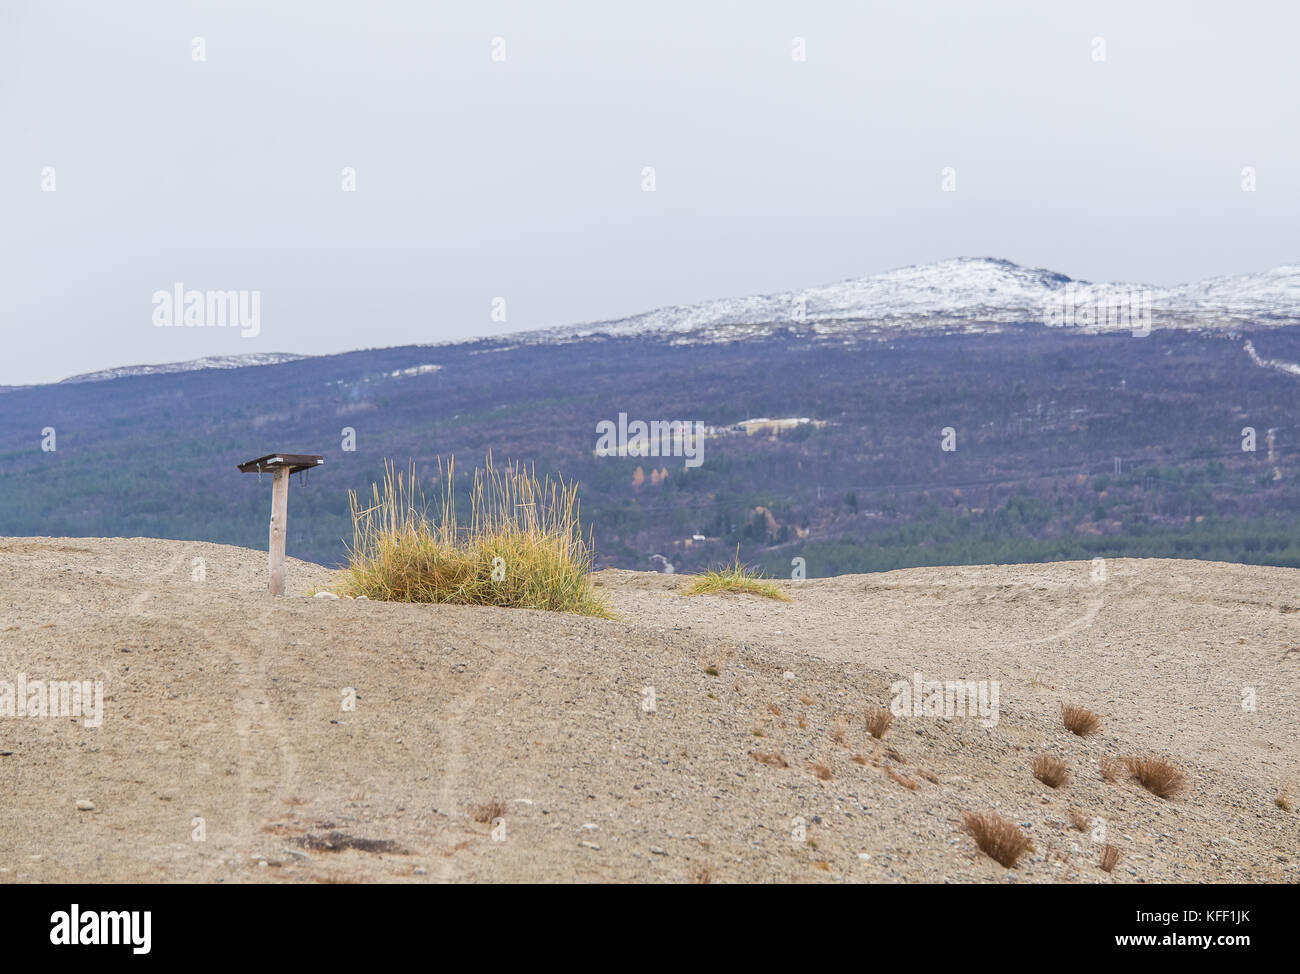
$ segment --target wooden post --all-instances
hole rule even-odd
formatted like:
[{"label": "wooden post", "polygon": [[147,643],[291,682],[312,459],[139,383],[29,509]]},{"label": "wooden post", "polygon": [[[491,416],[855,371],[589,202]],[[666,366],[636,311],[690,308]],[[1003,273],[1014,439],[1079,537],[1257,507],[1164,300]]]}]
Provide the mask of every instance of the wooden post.
[{"label": "wooden post", "polygon": [[286,546],[288,493],[290,473],[288,467],[280,467],[275,470],[272,491],[272,511],[269,532],[269,590],[272,595],[283,595],[285,590],[285,570],[284,563]]},{"label": "wooden post", "polygon": [[285,594],[285,561],[287,530],[287,506],[290,475],[294,473],[309,470],[324,463],[320,455],[286,454],[271,454],[240,464],[238,470],[247,473],[272,473],[274,478],[272,489],[272,509],[269,529],[268,580],[269,591],[272,595],[279,596]]}]

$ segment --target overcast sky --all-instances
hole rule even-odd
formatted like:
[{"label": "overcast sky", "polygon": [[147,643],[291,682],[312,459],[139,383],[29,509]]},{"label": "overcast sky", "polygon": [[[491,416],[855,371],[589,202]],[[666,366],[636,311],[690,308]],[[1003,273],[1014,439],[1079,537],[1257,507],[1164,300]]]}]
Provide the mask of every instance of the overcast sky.
[{"label": "overcast sky", "polygon": [[[1300,218],[1300,15],[1286,3],[1080,3],[650,2],[248,2],[3,0],[0,4],[0,385],[40,382],[107,367],[251,352],[318,353],[455,339],[622,316],[669,304],[803,287],[954,256],[997,256],[1087,279],[1169,284],[1296,262]],[[260,291],[260,333],[252,339],[231,328],[155,328],[153,294],[182,282],[187,289]],[[1257,170],[1257,192],[1241,191],[1245,166]],[[941,171],[956,169],[956,192],[942,192]],[[643,191],[643,168],[655,168],[655,192]],[[495,297],[505,298],[505,322],[491,319]],[[344,191],[344,167],[355,169],[355,192]],[[796,37],[805,39],[806,61],[792,57]],[[493,60],[494,38],[503,38],[505,60]]]}]

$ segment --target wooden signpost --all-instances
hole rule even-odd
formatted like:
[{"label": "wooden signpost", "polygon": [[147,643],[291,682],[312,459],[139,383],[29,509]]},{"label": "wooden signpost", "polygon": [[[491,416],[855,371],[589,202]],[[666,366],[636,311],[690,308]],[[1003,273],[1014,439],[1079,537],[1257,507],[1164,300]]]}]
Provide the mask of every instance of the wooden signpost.
[{"label": "wooden signpost", "polygon": [[237,469],[246,473],[259,473],[270,472],[274,474],[272,489],[272,512],[270,525],[268,565],[269,571],[269,589],[272,595],[283,595],[285,582],[284,565],[287,524],[287,507],[289,478],[293,473],[311,469],[324,463],[323,456],[281,453],[268,455],[240,464]]}]

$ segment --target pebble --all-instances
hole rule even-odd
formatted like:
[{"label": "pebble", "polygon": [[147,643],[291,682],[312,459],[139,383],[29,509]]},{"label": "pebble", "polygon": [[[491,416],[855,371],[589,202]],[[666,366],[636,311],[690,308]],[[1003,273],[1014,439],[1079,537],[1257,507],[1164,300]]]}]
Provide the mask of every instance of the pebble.
[{"label": "pebble", "polygon": [[315,594],[313,598],[319,599],[338,600],[339,596],[329,592],[322,591]]},{"label": "pebble", "polygon": [[95,806],[90,800],[84,799],[78,799],[76,802],[76,809],[84,811],[94,810]]}]

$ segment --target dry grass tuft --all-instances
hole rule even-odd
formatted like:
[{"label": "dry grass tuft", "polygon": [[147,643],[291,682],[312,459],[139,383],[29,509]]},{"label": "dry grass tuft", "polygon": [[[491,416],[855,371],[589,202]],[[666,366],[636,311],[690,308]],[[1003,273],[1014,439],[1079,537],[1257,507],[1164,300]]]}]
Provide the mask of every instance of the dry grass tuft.
[{"label": "dry grass tuft", "polygon": [[892,723],[893,715],[890,711],[877,707],[872,707],[866,711],[865,719],[867,731],[876,739],[881,739],[888,730]]},{"label": "dry grass tuft", "polygon": [[1101,719],[1097,714],[1081,706],[1073,705],[1063,705],[1062,710],[1063,723],[1068,730],[1079,736],[1087,736],[1099,730],[1101,725]]},{"label": "dry grass tuft", "polygon": [[830,765],[823,761],[809,761],[808,766],[819,779],[824,781],[828,781],[834,778]]},{"label": "dry grass tuft", "polygon": [[1276,807],[1286,812],[1290,812],[1292,807],[1289,787],[1283,786],[1279,791],[1274,800]]},{"label": "dry grass tuft", "polygon": [[842,720],[837,719],[834,723],[830,732],[830,736],[833,742],[841,746],[847,746],[847,724]]},{"label": "dry grass tuft", "polygon": [[868,765],[868,759],[862,753],[857,753],[852,756],[851,761],[860,765]]},{"label": "dry grass tuft", "polygon": [[1080,832],[1084,832],[1088,831],[1090,825],[1090,821],[1083,813],[1076,809],[1069,809],[1068,816],[1071,824],[1074,829]]},{"label": "dry grass tuft", "polygon": [[1123,759],[1127,770],[1145,789],[1166,800],[1186,788],[1186,778],[1183,772],[1164,759],[1147,756],[1128,756]]},{"label": "dry grass tuft", "polygon": [[1112,872],[1119,860],[1120,856],[1120,851],[1117,847],[1110,843],[1106,843],[1103,847],[1100,860],[1100,868],[1104,871],[1108,873]]},{"label": "dry grass tuft", "polygon": [[490,802],[475,807],[471,813],[475,822],[487,824],[505,816],[508,809],[506,803],[498,799],[494,799]]},{"label": "dry grass tuft", "polygon": [[1109,758],[1102,758],[1099,764],[1100,772],[1103,778],[1109,783],[1115,783],[1120,780],[1125,770],[1123,761]]},{"label": "dry grass tuft", "polygon": [[756,761],[773,767],[782,768],[788,767],[788,763],[779,751],[756,751],[751,753]]},{"label": "dry grass tuft", "polygon": [[913,791],[917,790],[919,786],[917,782],[895,771],[890,766],[885,766],[885,773],[891,780]]},{"label": "dry grass tuft", "polygon": [[1053,789],[1058,788],[1068,780],[1068,770],[1065,762],[1057,758],[1047,755],[1040,755],[1034,759],[1031,766],[1034,777]]},{"label": "dry grass tuft", "polygon": [[769,712],[775,716],[781,716],[781,711],[779,707],[775,704],[769,703],[768,708]]},{"label": "dry grass tuft", "polygon": [[683,596],[689,596],[724,593],[725,592],[757,595],[779,601],[789,602],[793,601],[772,582],[764,579],[761,572],[740,563],[738,548],[735,562],[720,569],[711,570],[697,577],[683,592]]},{"label": "dry grass tuft", "polygon": [[690,877],[690,882],[694,884],[712,884],[714,880],[714,872],[709,866],[697,866],[692,871]]},{"label": "dry grass tuft", "polygon": [[470,517],[465,525],[457,517],[455,459],[438,466],[442,491],[440,517],[431,522],[413,463],[405,474],[395,472],[392,462],[386,463],[383,484],[373,483],[369,506],[362,507],[355,491],[349,493],[354,538],[348,549],[349,563],[334,593],[380,601],[502,606],[557,611],[612,618],[604,600],[594,594],[590,580],[593,557],[591,538],[581,531],[576,484],[548,478],[539,481],[532,468],[510,463],[498,468],[489,453],[483,468],[475,470],[469,493]]},{"label": "dry grass tuft", "polygon": [[1032,848],[1031,842],[1016,824],[992,812],[982,815],[967,812],[963,814],[963,830],[972,837],[980,850],[1006,868],[1013,868],[1021,855]]}]

